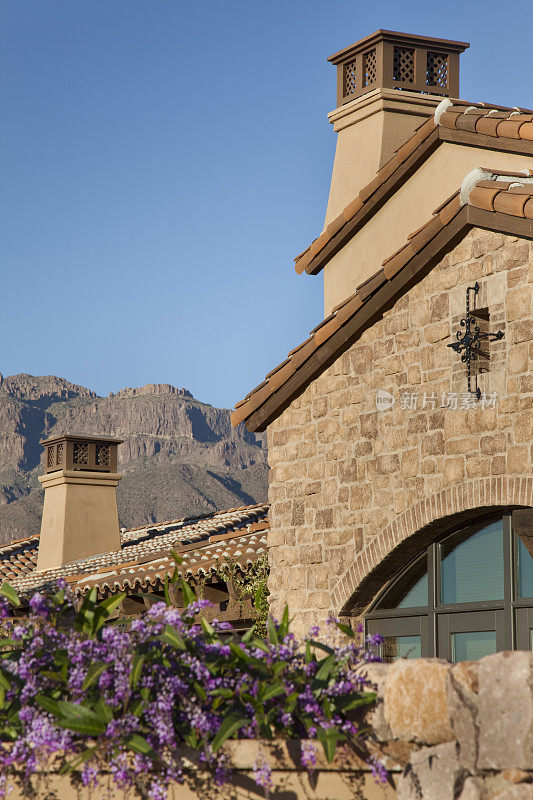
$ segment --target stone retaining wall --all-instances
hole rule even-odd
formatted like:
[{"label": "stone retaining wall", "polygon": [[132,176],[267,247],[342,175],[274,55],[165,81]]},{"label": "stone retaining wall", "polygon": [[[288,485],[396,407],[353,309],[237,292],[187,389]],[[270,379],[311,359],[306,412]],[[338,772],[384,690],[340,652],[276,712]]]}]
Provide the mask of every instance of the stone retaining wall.
[{"label": "stone retaining wall", "polygon": [[462,662],[454,665],[438,659],[401,660],[389,665],[372,666],[373,679],[378,686],[379,704],[368,716],[377,742],[404,769],[397,783],[398,800],[533,800],[533,653],[522,651],[495,653],[476,662]]}]

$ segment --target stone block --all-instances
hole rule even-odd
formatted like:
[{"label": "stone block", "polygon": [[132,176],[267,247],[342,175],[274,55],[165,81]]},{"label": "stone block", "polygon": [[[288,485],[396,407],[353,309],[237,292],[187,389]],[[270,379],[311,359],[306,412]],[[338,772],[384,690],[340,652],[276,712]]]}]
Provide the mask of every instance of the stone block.
[{"label": "stone block", "polygon": [[506,769],[533,769],[533,653],[522,651],[502,652],[487,656],[479,662],[479,707],[478,711],[479,743],[478,768],[499,770]]},{"label": "stone block", "polygon": [[383,700],[386,682],[388,674],[392,665],[380,663],[370,664],[366,667],[365,674],[370,683],[369,689],[377,693],[376,703],[368,710],[364,713],[364,724],[370,726],[376,739],[381,742],[389,741],[393,738],[392,734],[384,714],[384,705]]},{"label": "stone block", "polygon": [[492,796],[489,800],[533,800],[533,784],[529,783],[518,783],[510,786],[497,794]]},{"label": "stone block", "polygon": [[323,563],[322,546],[318,544],[313,545],[306,545],[306,547],[302,549],[301,554],[301,559],[303,564],[308,564]]},{"label": "stone block", "polygon": [[449,669],[447,662],[437,659],[398,660],[390,667],[384,692],[385,719],[394,737],[407,741],[432,745],[450,741],[454,738],[448,711],[446,692],[446,676]]},{"label": "stone block", "polygon": [[398,785],[398,800],[455,800],[464,778],[464,771],[458,762],[455,743],[450,742],[429,748],[424,748],[417,752],[412,753],[410,763],[399,780]]},{"label": "stone block", "polygon": [[466,778],[461,792],[457,800],[484,800],[485,796],[485,791],[483,782],[480,778],[471,776]]},{"label": "stone block", "polygon": [[458,743],[458,755],[460,763],[471,773],[475,772],[477,757],[477,724],[478,702],[478,662],[460,662],[448,670],[446,681],[447,704],[452,728]]}]

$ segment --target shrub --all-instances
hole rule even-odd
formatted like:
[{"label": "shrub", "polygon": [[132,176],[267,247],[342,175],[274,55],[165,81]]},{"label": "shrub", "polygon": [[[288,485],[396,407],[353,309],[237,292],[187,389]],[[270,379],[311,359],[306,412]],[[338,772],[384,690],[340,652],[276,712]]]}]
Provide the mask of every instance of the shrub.
[{"label": "shrub", "polygon": [[[350,638],[340,645],[316,640],[317,628],[300,644],[290,631],[287,608],[280,623],[270,618],[266,637],[259,637],[253,628],[240,639],[226,622],[207,622],[201,615],[209,601],[198,599],[184,580],[180,588],[187,607],[180,612],[167,601],[154,604],[141,618],[128,622],[109,619],[125,597],[122,593],[97,603],[95,589],[88,593],[77,612],[65,584],[59,582],[56,593],[32,595],[27,616],[10,619],[20,599],[6,583],[0,590],[0,611],[7,634],[0,642],[0,794],[5,793],[8,775],[18,774],[28,788],[31,775],[53,757],[60,759],[62,772],[74,772],[87,785],[96,785],[100,772],[108,769],[119,787],[135,786],[153,800],[165,798],[167,782],[187,780],[187,761],[194,761],[221,783],[230,780],[230,766],[223,745],[229,738],[272,739],[280,737],[316,740],[331,761],[339,744],[364,748],[365,731],[357,726],[354,710],[373,702],[375,694],[368,691],[363,666],[375,658],[365,644],[359,645],[349,628],[335,623]],[[317,749],[313,741],[302,749],[302,764],[312,771]],[[271,778],[265,764],[258,764],[256,780],[268,790]],[[383,780],[386,773],[377,762],[372,763],[373,771]]]}]

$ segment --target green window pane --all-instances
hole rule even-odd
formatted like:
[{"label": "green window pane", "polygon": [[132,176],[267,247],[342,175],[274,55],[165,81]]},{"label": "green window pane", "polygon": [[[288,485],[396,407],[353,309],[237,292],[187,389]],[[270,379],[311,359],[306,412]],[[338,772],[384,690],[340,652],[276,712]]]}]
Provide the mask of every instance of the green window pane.
[{"label": "green window pane", "polygon": [[533,597],[533,534],[530,536],[522,535],[518,540],[518,596],[523,598],[526,597]]},{"label": "green window pane", "polygon": [[421,636],[411,635],[413,636],[399,636],[385,637],[383,648],[383,653],[382,658],[385,663],[389,663],[400,658],[421,658]]},{"label": "green window pane", "polygon": [[403,608],[426,607],[428,603],[428,586],[427,563],[427,556],[425,553],[391,588],[380,602],[377,608],[384,609]]},{"label": "green window pane", "polygon": [[452,634],[452,661],[455,662],[469,660],[477,660],[485,656],[496,652],[496,631],[479,631],[477,632],[464,632]]},{"label": "green window pane", "polygon": [[504,593],[503,544],[503,520],[498,520],[483,527],[472,535],[468,532],[462,532],[446,539],[441,546],[441,603],[448,604],[488,601],[503,599]]}]

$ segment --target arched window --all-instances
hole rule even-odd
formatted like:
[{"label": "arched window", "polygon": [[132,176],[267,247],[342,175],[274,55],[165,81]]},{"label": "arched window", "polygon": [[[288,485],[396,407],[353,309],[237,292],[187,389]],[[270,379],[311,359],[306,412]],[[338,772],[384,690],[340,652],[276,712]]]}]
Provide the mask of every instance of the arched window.
[{"label": "arched window", "polygon": [[533,534],[532,511],[525,510],[484,519],[455,531],[428,546],[382,591],[365,617],[367,633],[380,633],[386,638],[381,653],[386,662],[402,657],[411,658],[429,656],[439,656],[451,661],[474,660],[493,652],[506,649],[533,649]]}]

